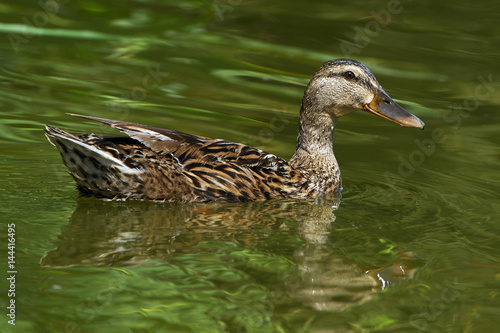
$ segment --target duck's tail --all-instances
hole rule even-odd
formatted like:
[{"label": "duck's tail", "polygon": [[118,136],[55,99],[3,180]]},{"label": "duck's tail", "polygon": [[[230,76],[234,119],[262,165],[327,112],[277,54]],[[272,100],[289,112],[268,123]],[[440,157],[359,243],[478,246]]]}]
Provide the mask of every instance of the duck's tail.
[{"label": "duck's tail", "polygon": [[76,136],[62,130],[47,125],[45,129],[45,135],[52,144],[57,147],[68,170],[77,183],[79,188],[83,193],[110,198],[125,198],[126,194],[121,191],[124,184],[129,184],[131,180],[136,179],[144,170],[121,159],[114,155],[110,149],[101,149],[97,143],[102,139],[90,134]]}]

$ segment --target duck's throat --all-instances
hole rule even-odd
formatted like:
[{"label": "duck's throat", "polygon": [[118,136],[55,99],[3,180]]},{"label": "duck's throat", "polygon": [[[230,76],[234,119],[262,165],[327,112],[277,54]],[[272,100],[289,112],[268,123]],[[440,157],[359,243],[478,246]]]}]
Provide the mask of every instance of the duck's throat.
[{"label": "duck's throat", "polygon": [[300,124],[296,152],[289,162],[295,167],[315,169],[318,172],[330,172],[331,168],[338,169],[337,162],[333,153],[332,145],[334,128],[336,121],[327,113],[305,112],[301,112],[299,123]]},{"label": "duck's throat", "polygon": [[304,117],[304,113],[301,113],[300,124],[297,147],[295,153],[290,161],[290,165],[295,169],[300,172],[305,180],[304,184],[302,184],[309,195],[321,195],[327,193],[338,191],[341,187],[341,180],[339,168],[333,152],[332,144],[335,121],[326,112],[322,117],[320,112],[312,115],[315,117]]}]

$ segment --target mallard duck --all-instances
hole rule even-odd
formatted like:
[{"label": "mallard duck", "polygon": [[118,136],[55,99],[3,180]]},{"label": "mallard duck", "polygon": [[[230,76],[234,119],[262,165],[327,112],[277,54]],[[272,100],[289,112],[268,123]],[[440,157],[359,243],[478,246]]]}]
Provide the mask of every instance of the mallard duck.
[{"label": "mallard duck", "polygon": [[332,149],[333,131],[338,119],[342,116],[356,110],[363,110],[390,120],[405,127],[425,128],[422,121],[396,104],[382,88],[374,76],[366,66],[354,60],[339,59],[326,62],[316,71],[305,90],[300,112],[298,137],[296,150],[289,162],[270,153],[239,143],[188,134],[168,129],[81,115],[75,116],[100,122],[126,133],[128,137],[101,137],[90,133],[77,136],[47,125],[45,130],[48,140],[57,147],[69,172],[76,182],[82,194],[111,199],[129,199],[188,202],[201,201],[250,201],[270,199],[315,197],[342,190],[340,171]]}]

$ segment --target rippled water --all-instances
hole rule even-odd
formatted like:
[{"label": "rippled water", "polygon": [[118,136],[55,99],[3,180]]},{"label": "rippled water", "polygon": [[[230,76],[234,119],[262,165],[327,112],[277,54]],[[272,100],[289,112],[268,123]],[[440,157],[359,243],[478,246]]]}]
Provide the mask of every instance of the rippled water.
[{"label": "rippled water", "polygon": [[[354,1],[349,3],[282,1],[275,2],[234,0],[194,1],[134,1],[116,4],[87,1],[38,2],[19,1],[0,5],[0,55],[2,62],[0,77],[0,188],[3,229],[2,244],[7,244],[7,224],[16,223],[16,326],[9,325],[2,314],[1,332],[494,332],[500,324],[500,300],[499,151],[498,12],[499,4],[485,1],[467,2]],[[426,131],[403,128],[361,111],[342,118],[336,127],[334,149],[342,170],[344,190],[338,210],[335,201],[278,201],[238,204],[160,204],[144,202],[112,202],[80,197],[55,148],[46,141],[42,129],[46,123],[77,133],[118,134],[112,129],[64,114],[75,113],[127,120],[250,144],[288,159],[294,153],[300,100],[309,78],[324,61],[347,56],[366,63],[392,98],[426,122]],[[5,310],[10,301],[8,280],[2,278],[0,304]],[[8,255],[5,249],[2,267],[6,276]]]}]

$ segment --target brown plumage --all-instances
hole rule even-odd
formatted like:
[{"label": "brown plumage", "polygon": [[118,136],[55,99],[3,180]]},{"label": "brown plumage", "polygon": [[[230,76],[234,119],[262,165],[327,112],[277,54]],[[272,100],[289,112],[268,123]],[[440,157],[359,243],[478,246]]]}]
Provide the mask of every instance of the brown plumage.
[{"label": "brown plumage", "polygon": [[423,122],[397,105],[382,89],[370,71],[361,63],[351,60],[341,59],[325,63],[314,75],[305,91],[300,114],[298,141],[296,151],[289,162],[269,153],[245,145],[224,140],[202,137],[167,129],[80,115],[76,116],[101,122],[125,132],[130,137],[100,137],[90,134],[76,136],[50,126],[46,126],[46,136],[58,148],[68,169],[83,194],[114,199],[131,199],[187,202],[198,201],[248,201],[285,198],[313,197],[341,190],[340,172],[332,148],[333,129],[339,117],[354,110],[361,109],[378,115],[407,127],[424,128]]}]

